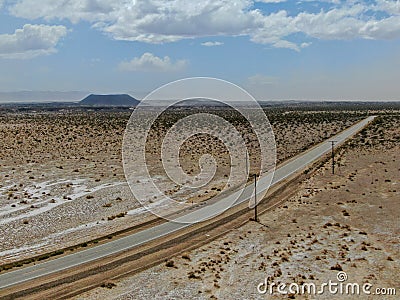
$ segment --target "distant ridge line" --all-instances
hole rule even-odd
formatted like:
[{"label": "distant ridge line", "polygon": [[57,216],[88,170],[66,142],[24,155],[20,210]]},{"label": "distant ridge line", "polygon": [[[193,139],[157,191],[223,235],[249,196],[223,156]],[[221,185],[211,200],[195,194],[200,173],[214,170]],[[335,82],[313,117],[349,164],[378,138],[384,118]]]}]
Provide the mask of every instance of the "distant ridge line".
[{"label": "distant ridge line", "polygon": [[127,94],[117,94],[101,95],[91,94],[85,98],[78,103],[79,105],[88,106],[136,106],[141,102]]}]

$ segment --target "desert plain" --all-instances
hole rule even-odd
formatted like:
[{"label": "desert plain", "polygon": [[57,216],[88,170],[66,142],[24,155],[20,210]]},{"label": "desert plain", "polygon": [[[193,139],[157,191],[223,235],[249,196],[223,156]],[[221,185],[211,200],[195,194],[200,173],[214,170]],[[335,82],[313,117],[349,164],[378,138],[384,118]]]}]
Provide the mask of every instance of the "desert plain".
[{"label": "desert plain", "polygon": [[[114,281],[105,281],[101,287],[78,296],[74,299],[149,299],[332,299],[396,299],[395,295],[374,295],[376,288],[386,291],[400,288],[400,254],[399,157],[400,117],[396,114],[381,117],[357,135],[338,151],[337,157],[339,161],[336,172],[332,176],[330,161],[322,165],[306,180],[301,183],[301,188],[285,202],[260,216],[259,223],[252,221],[222,237],[200,248],[182,253],[160,265],[130,277]],[[275,286],[273,295],[260,293],[257,288],[260,283],[293,284],[314,283],[318,290],[322,284],[330,281],[337,282],[338,272],[346,272],[348,283],[371,284],[371,294],[349,295],[324,293],[319,295],[309,294],[292,294],[286,290],[287,294],[279,294]]]},{"label": "desert plain", "polygon": [[[323,164],[304,181],[294,195],[278,206],[260,216],[258,222],[251,221],[202,247],[180,254],[163,264],[126,278],[102,283],[101,287],[75,297],[79,299],[189,299],[266,299],[257,290],[257,286],[264,281],[280,283],[324,282],[330,279],[334,280],[338,271],[345,271],[351,281],[362,283],[369,282],[375,286],[400,288],[399,277],[399,159],[400,120],[398,108],[374,108],[362,109],[354,107],[348,109],[300,107],[265,108],[275,136],[277,165],[340,132],[370,114],[379,116],[374,122],[337,151],[336,173],[332,176],[329,161]],[[0,112],[0,137],[2,144],[0,155],[0,263],[3,267],[19,261],[78,245],[82,248],[95,244],[98,239],[154,218],[132,195],[125,179],[121,153],[124,131],[131,112],[127,110],[55,110],[22,111],[5,109]],[[181,156],[183,169],[189,173],[198,173],[198,158],[205,152],[211,153],[220,164],[214,180],[194,194],[170,185],[159,164],[160,142],[169,126],[161,122],[150,135],[148,150],[149,162],[155,164],[151,174],[158,177],[170,195],[199,203],[216,195],[225,185],[230,166],[225,147],[210,137],[192,138],[183,146]],[[258,169],[257,151],[250,152],[250,174]],[[278,298],[298,298],[302,295],[274,295]],[[148,194],[148,202],[157,205],[157,199]],[[173,111],[166,118],[174,119],[179,113]],[[328,299],[330,295],[320,295]]]}]

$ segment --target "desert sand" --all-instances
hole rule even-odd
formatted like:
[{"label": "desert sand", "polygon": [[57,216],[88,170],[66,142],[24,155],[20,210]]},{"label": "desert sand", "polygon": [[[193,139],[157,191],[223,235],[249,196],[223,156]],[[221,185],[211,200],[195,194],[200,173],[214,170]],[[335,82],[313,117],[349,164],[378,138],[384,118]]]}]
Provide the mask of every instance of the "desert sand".
[{"label": "desert sand", "polygon": [[76,299],[272,299],[344,299],[395,299],[399,296],[347,295],[333,295],[326,292],[321,295],[281,295],[276,292],[273,296],[258,293],[257,286],[268,278],[268,282],[292,284],[314,283],[317,287],[329,281],[337,282],[338,272],[345,272],[347,276],[345,283],[371,284],[371,293],[375,292],[376,288],[395,289],[400,292],[400,251],[399,159],[400,119],[398,115],[380,118],[338,151],[337,157],[339,161],[335,175],[331,174],[330,161],[319,168],[310,178],[303,182],[299,191],[285,203],[261,215],[259,224],[253,221],[202,247],[176,256],[164,264],[149,269],[133,276],[114,281],[104,282],[101,287],[76,297]]},{"label": "desert sand", "polygon": [[[123,135],[130,112],[121,111],[55,111],[17,112],[2,110],[0,117],[0,138],[2,144],[0,158],[0,265],[86,242],[140,223],[155,216],[146,212],[133,197],[126,183],[121,160],[121,151]],[[285,111],[269,109],[267,112],[275,133],[277,148],[277,163],[281,162],[338,132],[365,116],[365,112],[323,112]],[[196,173],[198,166],[198,158],[204,151],[210,151],[221,163],[215,179],[202,190],[191,196],[190,201],[200,202],[217,194],[226,181],[226,175],[229,170],[224,147],[217,143],[213,146],[212,138],[206,137],[189,140],[182,150],[183,166],[187,172]],[[158,147],[167,128],[163,122],[153,130],[154,135],[149,141],[149,151],[150,162],[159,163]],[[168,191],[170,195],[183,198],[188,197],[187,193],[172,186]],[[165,179],[158,164],[152,175]],[[250,153],[251,165],[257,165],[257,156]],[[166,121],[176,119],[175,115],[166,115]],[[151,194],[148,201],[153,201]]]}]

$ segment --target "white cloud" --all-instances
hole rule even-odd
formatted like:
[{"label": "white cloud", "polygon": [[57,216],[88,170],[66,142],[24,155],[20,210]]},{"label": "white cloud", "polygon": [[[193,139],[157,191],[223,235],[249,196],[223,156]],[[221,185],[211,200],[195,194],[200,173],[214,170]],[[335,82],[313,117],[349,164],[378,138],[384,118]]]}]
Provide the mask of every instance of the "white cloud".
[{"label": "white cloud", "polygon": [[398,0],[389,0],[391,1],[385,0],[376,0],[376,5],[374,8],[374,10],[379,11],[383,11],[389,14],[394,15],[400,15],[400,1]]},{"label": "white cloud", "polygon": [[295,33],[297,30],[293,21],[292,17],[288,16],[287,11],[282,10],[271,14],[263,18],[263,25],[259,28],[253,31],[251,35],[251,40],[256,43],[277,45],[277,46],[285,44],[283,43],[277,43],[281,40],[292,33]]},{"label": "white cloud", "polygon": [[[65,1],[41,0],[41,4],[37,5],[37,0],[20,0],[9,6],[10,12],[17,17],[48,20],[67,19],[75,23],[84,20],[92,23],[93,27],[108,34],[113,38],[119,40],[137,41],[149,43],[164,43],[187,39],[202,37],[235,36],[248,36],[254,43],[269,44],[275,47],[292,49],[297,51],[302,48],[302,41],[295,43],[289,39],[292,34],[300,33],[318,39],[390,39],[400,37],[400,32],[398,16],[400,16],[400,1],[377,0],[371,4],[364,1],[315,0],[314,2],[326,2],[334,4],[333,8],[314,13],[303,11],[297,14],[289,14],[284,10],[266,12],[253,7],[254,2],[277,3],[286,1],[282,0],[206,0],[202,1],[180,0],[136,0],[73,0]],[[377,18],[371,11],[385,12],[387,16]]]},{"label": "white cloud", "polygon": [[14,34],[4,34],[0,35],[0,58],[15,59],[26,59],[57,52],[56,47],[61,38],[63,38],[67,33],[66,27],[62,26],[36,25],[26,24],[20,29],[15,30]]},{"label": "white cloud", "polygon": [[224,44],[224,43],[216,41],[215,42],[209,41],[207,42],[205,42],[201,44],[202,46],[211,47],[216,46],[220,46]]},{"label": "white cloud", "polygon": [[[300,4],[306,2],[315,2],[330,3],[338,5],[341,4],[341,0],[300,0],[302,1],[298,1],[297,4]],[[356,1],[351,1],[354,2]],[[348,2],[350,2],[349,0]]]},{"label": "white cloud", "polygon": [[299,52],[300,50],[299,46],[297,44],[284,40],[278,40],[277,42],[273,43],[273,47],[278,48],[282,48],[291,49],[296,51]]},{"label": "white cloud", "polygon": [[104,27],[103,30],[109,33],[116,39],[158,43],[171,42],[183,39],[190,38],[227,35],[228,36],[248,34],[251,29],[261,25],[262,14],[256,10],[249,10],[250,1],[246,0],[242,0],[230,1],[226,0],[190,1],[185,0],[165,1],[152,0],[154,1],[137,1],[129,8],[121,11],[119,18],[113,23]]},{"label": "white cloud", "polygon": [[256,2],[271,3],[280,3],[288,1],[286,0],[256,0]]},{"label": "white cloud", "polygon": [[193,2],[188,0],[174,0],[170,1],[156,0],[140,0],[136,1],[126,0],[76,0],[62,1],[44,0],[38,5],[36,0],[21,0],[10,7],[10,12],[17,17],[32,19],[43,18],[47,20],[60,19],[68,19],[73,22],[84,20],[92,22],[95,27],[110,34],[114,39],[157,43],[171,42],[187,38],[192,38],[202,36],[230,35],[246,34],[259,23],[262,15],[259,11],[249,9],[253,1],[247,0],[210,0]]},{"label": "white cloud", "polygon": [[136,57],[129,61],[124,61],[119,64],[119,70],[124,71],[137,71],[156,72],[160,72],[177,71],[183,69],[187,64],[187,60],[179,60],[175,62],[171,61],[171,60],[167,55],[163,58],[158,57],[150,53],[145,53],[140,57]]},{"label": "white cloud", "polygon": [[366,20],[363,14],[367,9],[364,5],[358,4],[348,8],[343,8],[333,9],[327,12],[322,11],[317,14],[301,13],[291,20],[295,24],[296,32],[302,32],[308,35],[316,38],[332,40],[334,39],[338,40],[362,38],[367,39],[392,39],[400,37],[400,16],[392,16],[378,20],[374,19]]},{"label": "white cloud", "polygon": [[37,0],[20,0],[9,7],[10,12],[15,16],[30,19],[44,18],[45,20],[62,19],[67,19],[74,23],[76,23],[83,20],[96,23],[101,22],[112,21],[117,18],[120,11],[124,9],[123,4],[129,2],[124,0],[117,0],[113,1],[107,0],[71,0],[65,1],[41,0],[39,6]]},{"label": "white cloud", "polygon": [[367,22],[360,30],[360,35],[365,38],[376,39],[394,39],[400,37],[400,16],[394,16],[396,17],[391,17],[381,20],[377,21],[373,20]]}]

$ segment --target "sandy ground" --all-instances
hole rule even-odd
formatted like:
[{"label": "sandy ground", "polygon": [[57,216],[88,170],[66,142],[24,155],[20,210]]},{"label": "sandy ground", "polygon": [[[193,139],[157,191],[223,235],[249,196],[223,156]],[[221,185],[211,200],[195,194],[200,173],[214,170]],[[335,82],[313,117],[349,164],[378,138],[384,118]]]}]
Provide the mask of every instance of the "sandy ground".
[{"label": "sandy ground", "polygon": [[[81,295],[75,299],[285,299],[332,299],[396,299],[400,292],[400,232],[399,161],[400,117],[385,118],[363,131],[338,154],[340,162],[335,175],[331,174],[330,163],[326,164],[304,182],[298,193],[279,207],[260,216],[260,223],[250,222],[238,229],[200,248],[175,257],[168,263],[154,267],[134,276],[112,282],[107,282],[101,287]],[[327,288],[323,295],[280,295],[275,288],[273,296],[258,293],[257,286],[267,280],[269,286],[273,283],[297,284],[314,283],[319,291],[322,283],[339,283],[337,276],[340,271],[346,273],[348,279],[344,283],[371,284],[370,292],[375,294],[376,288],[396,288],[397,296],[362,295],[353,295],[329,294]]]},{"label": "sandy ground", "polygon": [[[0,116],[0,138],[2,145],[0,152],[0,264],[16,261],[20,259],[84,242],[140,223],[153,216],[147,213],[133,197],[126,183],[121,161],[121,149],[122,139],[129,112],[52,112],[16,113],[2,112]],[[274,112],[269,116],[273,125],[277,143],[277,156],[279,162],[344,129],[360,118],[360,114],[319,112]],[[224,148],[218,144],[212,147],[214,141],[207,136],[202,139],[194,139],[183,147],[183,168],[190,173],[196,173],[198,157],[205,151],[210,151],[222,162],[216,178],[202,190],[188,197],[187,191],[172,187],[167,187],[168,192],[172,195],[198,202],[217,194],[226,181],[226,174],[230,167],[226,162],[226,154]],[[160,163],[156,148],[166,129],[162,126],[154,131],[154,136],[149,143],[149,156],[151,161]],[[159,176],[161,185],[167,177],[157,173],[160,168],[155,168],[154,176]],[[152,194],[148,194],[149,202],[157,203]],[[257,159],[251,154],[250,159],[256,163]]]}]

